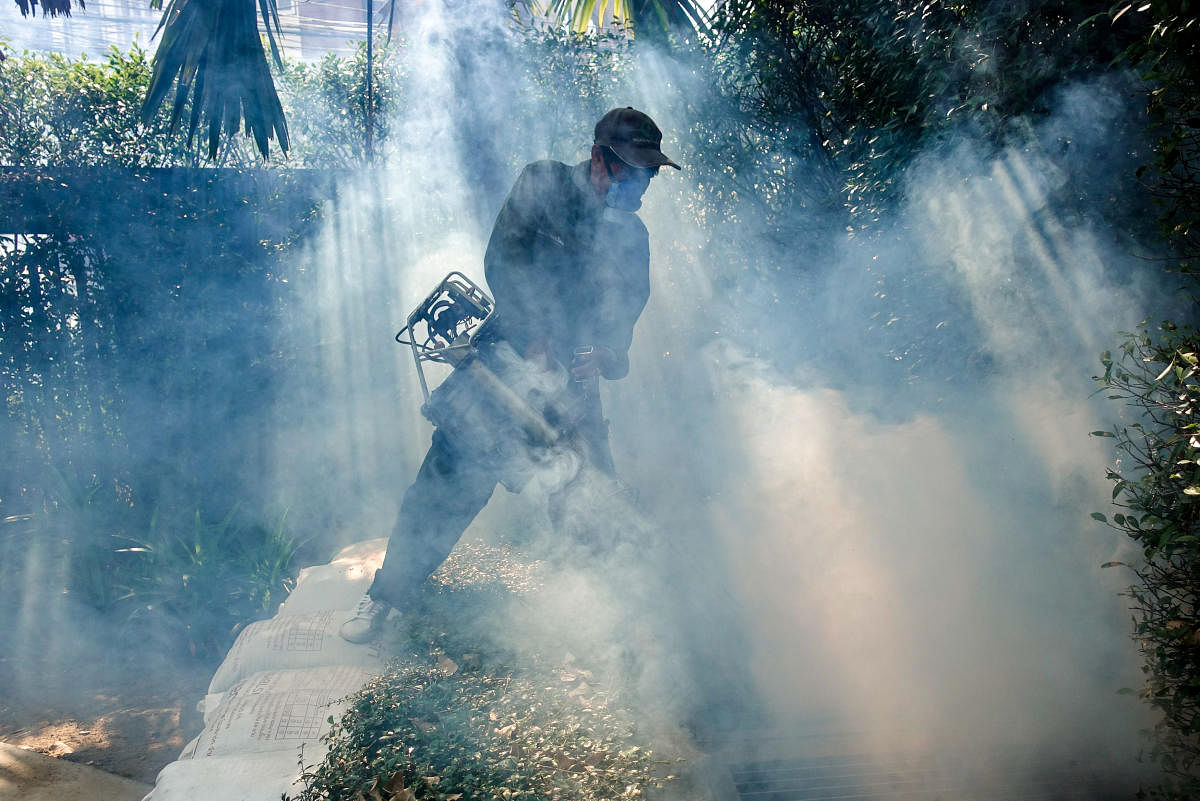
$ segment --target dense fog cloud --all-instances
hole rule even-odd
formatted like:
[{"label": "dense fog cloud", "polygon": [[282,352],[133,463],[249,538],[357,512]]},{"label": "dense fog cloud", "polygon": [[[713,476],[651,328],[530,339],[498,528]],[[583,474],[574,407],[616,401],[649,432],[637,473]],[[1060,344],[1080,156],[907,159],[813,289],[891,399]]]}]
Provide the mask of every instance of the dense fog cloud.
[{"label": "dense fog cloud", "polygon": [[[681,724],[858,733],[883,749],[961,738],[1035,744],[1072,741],[1131,764],[1144,711],[1116,690],[1138,684],[1137,659],[1119,594],[1125,578],[1098,566],[1122,554],[1122,542],[1087,517],[1106,504],[1108,448],[1087,436],[1115,414],[1091,393],[1100,351],[1117,345],[1116,333],[1165,307],[1168,296],[1106,216],[1115,175],[1133,170],[1141,144],[1111,137],[1133,110],[1120,81],[1077,85],[1062,91],[1051,115],[1019,124],[1003,148],[964,136],[916,158],[905,176],[903,206],[866,233],[797,207],[794,228],[809,233],[804,247],[767,235],[749,200],[717,239],[698,214],[693,164],[655,179],[641,214],[651,233],[652,298],[636,330],[629,377],[604,388],[617,468],[637,498],[600,484],[572,521],[604,532],[609,548],[574,548],[551,529],[540,505],[557,480],[546,476],[519,499],[497,496],[467,535],[518,539],[557,565],[535,610],[498,608],[488,622],[496,638],[515,647],[569,647],[614,667],[645,700],[649,724],[665,731]],[[482,256],[494,214],[521,165],[536,158],[586,159],[594,121],[611,106],[632,105],[650,113],[664,131],[667,154],[698,153],[691,116],[705,87],[686,61],[634,47],[632,68],[585,97],[545,97],[513,67],[529,56],[498,15],[491,25],[434,2],[405,35],[407,74],[395,169],[363,174],[329,198],[321,231],[293,256],[289,293],[299,303],[272,344],[296,361],[258,435],[273,455],[256,494],[273,502],[329,506],[336,530],[320,533],[336,545],[386,535],[430,437],[409,352],[391,340],[409,311],[451,269],[482,279]]]},{"label": "dense fog cloud", "polygon": [[[1097,156],[1114,172],[1134,169],[1137,143],[1113,142],[1109,133],[1130,109],[1121,86],[1101,82],[1064,91],[1058,113],[1037,122],[999,152],[968,138],[918,160],[906,175],[906,202],[896,223],[875,238],[829,231],[840,257],[809,280],[809,295],[798,302],[763,304],[767,324],[787,330],[796,353],[776,354],[693,327],[684,343],[678,341],[680,310],[733,305],[704,295],[704,282],[672,282],[682,266],[668,256],[639,337],[641,349],[630,384],[653,388],[646,399],[623,385],[616,431],[634,429],[624,451],[641,484],[668,493],[666,537],[685,539],[705,531],[742,609],[757,681],[777,723],[803,728],[822,720],[826,731],[859,731],[894,747],[955,739],[1038,744],[1085,741],[1099,753],[1132,753],[1143,711],[1113,693],[1138,679],[1119,592],[1124,578],[1098,568],[1122,552],[1122,542],[1087,518],[1109,496],[1103,470],[1113,455],[1086,432],[1103,427],[1115,412],[1090,394],[1100,352],[1162,302],[1162,289],[1130,246],[1105,229],[1099,202],[1090,206],[1086,191],[1104,196],[1115,177],[1098,173]],[[658,204],[648,216],[652,230],[677,230],[678,218]],[[905,326],[922,350],[893,349],[886,328]],[[672,471],[689,475],[681,484],[655,483]],[[923,360],[914,372],[893,369],[907,357]],[[764,262],[780,258],[764,247]],[[754,249],[752,238],[733,246]]]},{"label": "dense fog cloud", "polygon": [[[1113,156],[1113,170],[1133,169],[1137,143],[1112,142],[1105,134],[1130,108],[1121,87],[1102,83],[1066,89],[1054,115],[1032,121],[1001,150],[966,138],[916,160],[906,176],[906,202],[896,217],[865,236],[829,226],[811,248],[834,256],[813,264],[806,252],[780,253],[745,209],[744,237],[716,242],[685,206],[691,173],[662,175],[651,188],[642,213],[652,235],[653,297],[637,329],[630,377],[605,388],[619,473],[640,493],[637,505],[603,522],[626,527],[640,547],[608,562],[592,553],[563,569],[546,605],[587,631],[599,654],[629,638],[631,620],[674,633],[641,675],[665,681],[653,694],[678,718],[729,707],[734,722],[852,731],[882,738],[901,730],[910,743],[938,742],[964,731],[998,741],[1052,742],[1101,736],[1103,747],[1130,757],[1142,710],[1115,691],[1138,680],[1119,593],[1123,578],[1098,569],[1122,544],[1087,517],[1108,498],[1103,469],[1112,456],[1086,432],[1102,427],[1112,412],[1089,395],[1099,353],[1161,301],[1160,290],[1082,191],[1107,192],[1097,155]],[[452,143],[474,119],[511,180],[522,161],[546,156],[571,162],[586,157],[591,124],[578,125],[569,146],[495,77],[517,51],[498,34],[467,66],[457,57],[450,20],[432,15],[429,30],[408,40],[415,85],[442,88],[417,98],[396,126],[406,134],[404,170],[334,205],[325,242],[312,255],[314,315],[326,367],[317,425],[303,425],[286,437],[345,451],[344,469],[373,473],[361,523],[339,536],[380,536],[428,441],[411,366],[387,337],[411,306],[450,268],[480,277],[484,238],[501,197]],[[651,52],[637,52],[629,83],[596,105],[543,111],[582,122],[617,104],[648,110],[666,132],[665,151],[690,146],[687,93],[699,90],[686,66]],[[496,499],[470,533],[494,536],[512,526],[540,525],[533,488],[522,501]],[[775,286],[756,277],[734,298],[725,257],[735,248],[745,261],[783,266]],[[751,342],[725,332],[745,331],[750,314],[768,335]],[[279,461],[304,474],[305,463],[289,453]],[[446,77],[465,68],[489,81]],[[811,231],[822,221],[797,217],[796,226]],[[611,592],[613,586],[642,586],[641,594]],[[572,628],[545,615],[548,631]],[[920,351],[896,348],[906,335]]]},{"label": "dense fog cloud", "polygon": [[[715,241],[687,206],[693,173],[662,175],[650,189],[642,214],[652,235],[653,297],[638,327],[629,378],[605,387],[619,472],[640,494],[635,504],[601,499],[590,524],[622,528],[630,547],[605,554],[580,551],[557,572],[535,626],[498,609],[493,630],[531,647],[569,635],[590,644],[593,657],[620,660],[636,649],[642,664],[629,672],[662,720],[857,733],[883,748],[943,743],[966,734],[976,742],[1046,744],[1078,741],[1131,762],[1143,710],[1115,691],[1138,680],[1119,593],[1123,578],[1098,567],[1121,552],[1121,542],[1087,517],[1109,496],[1103,472],[1112,454],[1088,436],[1113,414],[1090,394],[1098,355],[1165,297],[1086,192],[1109,193],[1114,172],[1135,167],[1138,143],[1114,142],[1105,134],[1132,109],[1120,85],[1097,83],[1064,90],[1056,114],[1027,122],[1003,149],[965,138],[915,160],[905,179],[905,206],[870,233],[852,233],[797,211],[796,228],[816,232],[809,252],[779,252],[778,240],[762,236],[748,202],[737,241]],[[386,338],[392,325],[450,268],[480,277],[484,238],[500,200],[473,161],[444,146],[462,135],[464,117],[486,128],[487,151],[510,160],[491,169],[514,176],[522,161],[546,156],[572,162],[587,156],[590,122],[564,136],[546,118],[589,120],[613,104],[647,110],[665,131],[667,153],[691,149],[688,93],[702,90],[685,64],[637,50],[628,85],[580,108],[529,109],[497,76],[517,51],[498,34],[466,67],[455,55],[453,27],[411,38],[409,58],[441,91],[415,103],[396,127],[406,132],[406,168],[363,196],[343,196],[334,207],[326,244],[311,256],[320,285],[314,315],[328,349],[323,437],[354,454],[345,469],[379,468],[362,524],[342,536],[380,536],[429,438],[411,368]],[[469,533],[487,537],[545,525],[534,486],[519,500],[497,498]],[[779,278],[729,275],[733,250],[738,261],[782,266]],[[354,216],[379,203],[383,230]],[[637,627],[671,633],[652,649]],[[485,71],[480,82],[445,77],[461,69]],[[562,532],[527,538],[546,545]],[[382,233],[388,247],[366,246]]]}]

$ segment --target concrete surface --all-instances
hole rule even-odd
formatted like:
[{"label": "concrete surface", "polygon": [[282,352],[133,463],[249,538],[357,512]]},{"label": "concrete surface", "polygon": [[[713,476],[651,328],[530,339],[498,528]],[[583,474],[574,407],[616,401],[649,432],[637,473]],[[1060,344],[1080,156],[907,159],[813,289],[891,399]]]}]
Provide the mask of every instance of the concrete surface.
[{"label": "concrete surface", "polygon": [[0,801],[139,801],[151,790],[151,786],[89,767],[6,744],[0,743]]}]

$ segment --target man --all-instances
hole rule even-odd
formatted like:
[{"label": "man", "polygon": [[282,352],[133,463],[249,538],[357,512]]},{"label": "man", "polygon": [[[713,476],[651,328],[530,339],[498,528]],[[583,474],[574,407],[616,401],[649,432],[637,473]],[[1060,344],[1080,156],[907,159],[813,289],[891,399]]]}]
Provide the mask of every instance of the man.
[{"label": "man", "polygon": [[650,182],[662,166],[680,167],[660,152],[662,134],[649,116],[628,106],[608,112],[596,125],[590,159],[573,166],[549,160],[526,165],[498,214],[485,255],[485,275],[495,301],[495,312],[477,336],[476,350],[437,388],[424,411],[436,427],[430,448],[413,484],[406,491],[382,568],[340,634],[351,643],[373,639],[391,608],[406,607],[427,577],[441,564],[468,525],[487,503],[497,483],[517,492],[550,451],[568,447],[593,468],[614,475],[606,422],[602,419],[597,390],[599,376],[612,381],[626,376],[633,328],[649,296],[649,250],[647,230],[635,213]]}]

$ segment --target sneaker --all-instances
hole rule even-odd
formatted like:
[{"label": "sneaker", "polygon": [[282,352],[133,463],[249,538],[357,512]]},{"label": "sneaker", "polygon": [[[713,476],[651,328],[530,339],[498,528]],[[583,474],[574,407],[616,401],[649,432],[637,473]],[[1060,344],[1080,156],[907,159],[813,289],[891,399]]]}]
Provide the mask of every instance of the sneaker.
[{"label": "sneaker", "polygon": [[353,616],[343,623],[339,631],[340,635],[343,639],[352,643],[365,643],[375,638],[382,626],[390,611],[391,607],[384,602],[375,600],[368,594],[364,594],[355,609]]}]

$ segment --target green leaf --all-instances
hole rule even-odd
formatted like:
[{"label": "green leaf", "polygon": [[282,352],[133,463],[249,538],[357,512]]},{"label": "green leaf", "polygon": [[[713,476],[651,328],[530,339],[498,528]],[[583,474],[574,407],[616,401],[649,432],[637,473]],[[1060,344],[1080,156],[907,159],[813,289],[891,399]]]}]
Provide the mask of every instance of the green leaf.
[{"label": "green leaf", "polygon": [[1103,513],[1096,512],[1091,513],[1091,517],[1096,520],[1102,522],[1107,522],[1107,518]]},{"label": "green leaf", "polygon": [[[171,117],[172,132],[178,127],[185,103],[191,102],[189,143],[197,131],[201,114],[207,119],[208,157],[215,160],[222,130],[227,136],[237,132],[244,117],[246,133],[252,137],[264,158],[268,155],[268,141],[274,137],[285,153],[289,146],[286,122],[259,34],[254,5],[243,0],[171,0],[158,28],[163,34],[153,60],[153,71],[142,109],[142,121],[149,125],[173,84],[177,87]],[[271,0],[262,0],[264,18],[273,17],[278,27],[277,15]],[[274,53],[275,43],[270,25],[266,26]]]}]

